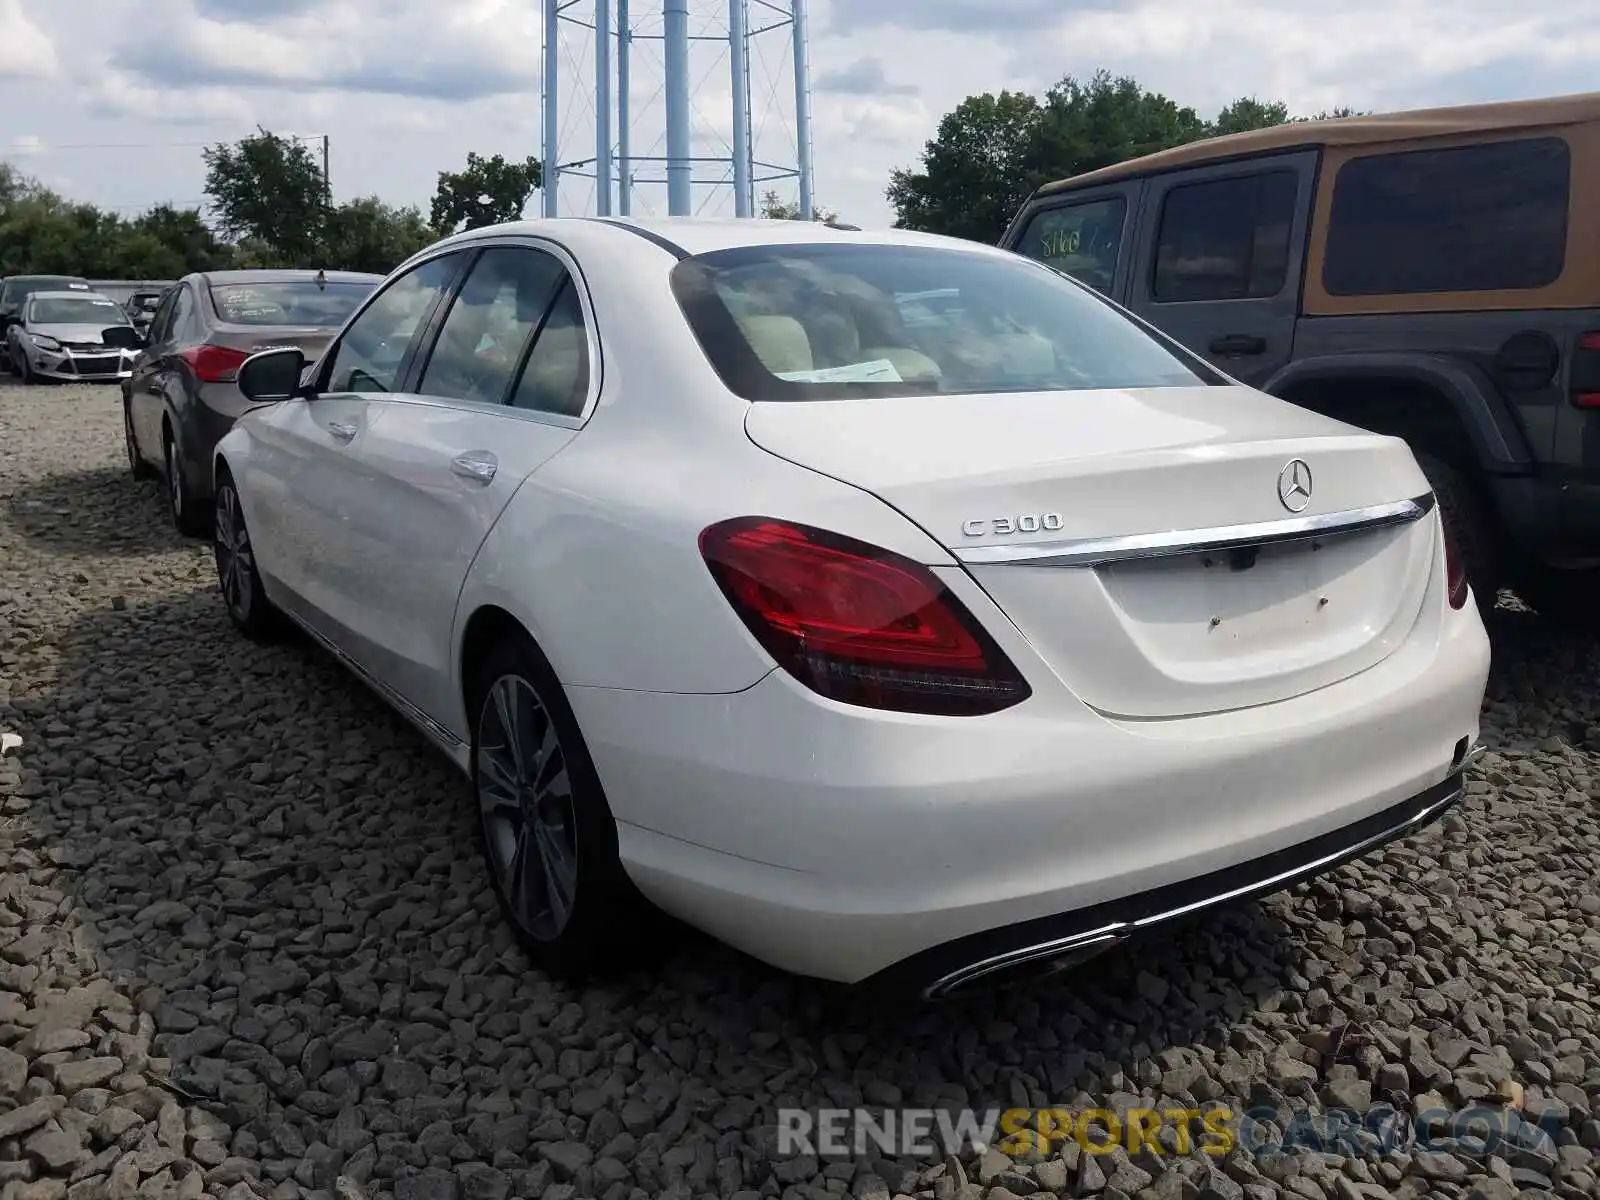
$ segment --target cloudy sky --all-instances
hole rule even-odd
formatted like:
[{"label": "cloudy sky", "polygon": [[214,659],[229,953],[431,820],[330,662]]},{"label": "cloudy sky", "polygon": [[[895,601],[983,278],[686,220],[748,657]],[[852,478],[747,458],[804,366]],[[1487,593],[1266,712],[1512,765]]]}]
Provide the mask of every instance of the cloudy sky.
[{"label": "cloudy sky", "polygon": [[[0,155],[65,193],[131,214],[155,202],[199,203],[204,189],[200,146],[245,136],[259,124],[279,133],[329,134],[335,198],[369,194],[426,208],[439,170],[457,167],[468,152],[539,155],[539,0],[0,0]],[[968,94],[1005,88],[1041,90],[1065,74],[1125,73],[1208,116],[1239,94],[1284,100],[1298,113],[1339,106],[1379,110],[1592,90],[1600,38],[1591,0],[1351,0],[1342,8],[1306,0],[937,0],[811,0],[815,191],[818,201],[863,226],[887,226],[893,215],[882,194],[891,167],[913,164],[941,116]],[[792,166],[792,83],[781,33],[770,33],[753,59],[760,158],[779,167]],[[592,155],[593,126],[586,100],[592,55],[586,30],[563,33],[562,159]],[[729,126],[726,58],[710,43],[695,44],[697,152],[714,155]],[[660,153],[659,45],[642,38],[635,53],[635,154]],[[726,30],[725,2],[692,0],[696,32]],[[564,210],[591,211],[591,184],[579,178],[563,184]],[[640,185],[635,211],[665,210],[664,188]],[[726,207],[726,192],[702,189],[708,212]],[[632,0],[648,34],[654,0]],[[770,185],[793,195],[792,181]]]}]

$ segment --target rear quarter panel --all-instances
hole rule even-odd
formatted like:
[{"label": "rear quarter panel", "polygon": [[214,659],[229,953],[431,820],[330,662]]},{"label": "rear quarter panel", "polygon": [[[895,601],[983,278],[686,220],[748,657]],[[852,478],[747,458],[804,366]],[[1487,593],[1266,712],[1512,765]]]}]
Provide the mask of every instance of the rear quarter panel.
[{"label": "rear quarter panel", "polygon": [[[487,604],[506,609],[531,631],[565,685],[686,693],[742,691],[774,668],[722,597],[698,551],[700,531],[715,521],[742,515],[771,515],[848,533],[924,562],[950,564],[951,557],[914,525],[864,491],[776,458],[755,446],[744,433],[745,402],[728,393],[693,339],[667,284],[672,258],[641,240],[625,260],[573,250],[583,267],[602,343],[603,382],[595,411],[572,442],[527,478],[488,537],[466,580],[454,623],[457,670],[463,633],[472,614]],[[459,730],[465,728],[464,713],[453,714]]]}]

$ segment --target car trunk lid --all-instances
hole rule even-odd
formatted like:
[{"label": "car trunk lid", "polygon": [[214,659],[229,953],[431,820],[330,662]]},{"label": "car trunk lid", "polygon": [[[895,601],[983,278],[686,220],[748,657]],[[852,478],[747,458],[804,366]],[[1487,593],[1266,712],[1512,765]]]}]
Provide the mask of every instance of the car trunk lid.
[{"label": "car trunk lid", "polygon": [[319,356],[337,332],[337,328],[312,326],[267,326],[223,323],[215,327],[209,340],[212,344],[252,354],[263,350],[290,347],[299,348],[308,362]]},{"label": "car trunk lid", "polygon": [[1417,519],[1432,506],[1428,485],[1403,441],[1358,430],[1242,387],[1209,387],[869,399],[752,405],[745,420],[748,436],[767,451],[873,493],[906,515],[952,552],[1067,685],[1085,702],[1109,715],[1140,718],[1175,717],[1270,703],[1324,687],[1374,666],[1399,646],[1419,615],[1436,557],[1435,522]]}]

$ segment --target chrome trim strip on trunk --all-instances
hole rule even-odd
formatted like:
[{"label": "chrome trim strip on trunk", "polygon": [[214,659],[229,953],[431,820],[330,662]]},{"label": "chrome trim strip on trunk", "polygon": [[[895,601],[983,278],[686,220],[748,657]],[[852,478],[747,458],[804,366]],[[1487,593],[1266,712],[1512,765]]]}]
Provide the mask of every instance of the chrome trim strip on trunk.
[{"label": "chrome trim strip on trunk", "polygon": [[1434,509],[1435,496],[1430,492],[1408,500],[1331,513],[1251,524],[1028,544],[964,546],[952,548],[956,559],[967,566],[1010,564],[1058,567],[1091,567],[1119,561],[1184,555],[1200,552],[1306,540],[1387,527],[1416,521]]},{"label": "chrome trim strip on trunk", "polygon": [[1465,795],[1465,772],[1459,769],[1449,777],[1456,785],[1431,803],[1392,826],[1312,860],[1188,903],[1132,920],[1118,921],[1049,941],[996,954],[948,972],[923,990],[924,1000],[937,1000],[992,974],[1025,963],[1052,959],[1090,949],[1110,949],[1143,929],[1239,899],[1269,894],[1287,885],[1318,874],[1425,827]]}]

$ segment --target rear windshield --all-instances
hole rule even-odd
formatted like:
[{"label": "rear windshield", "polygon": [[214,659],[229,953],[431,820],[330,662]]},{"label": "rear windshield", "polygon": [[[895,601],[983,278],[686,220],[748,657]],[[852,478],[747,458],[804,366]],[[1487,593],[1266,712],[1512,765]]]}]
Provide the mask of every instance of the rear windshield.
[{"label": "rear windshield", "polygon": [[88,289],[88,285],[86,281],[76,277],[47,277],[19,277],[8,280],[0,290],[0,302],[15,303],[36,292],[42,291],[65,290],[72,288]]},{"label": "rear windshield", "polygon": [[281,325],[339,327],[349,315],[376,288],[376,282],[329,282],[320,287],[314,280],[284,282],[224,284],[211,285],[211,294],[221,320],[230,324],[275,326]]},{"label": "rear windshield", "polygon": [[90,324],[104,326],[129,324],[127,316],[113,301],[100,297],[85,296],[81,298],[35,298],[28,303],[28,320],[35,324]]},{"label": "rear windshield", "polygon": [[671,286],[700,344],[730,390],[752,402],[860,397],[1186,386],[1224,382],[1204,365],[1159,340],[1087,289],[1026,258],[949,247],[842,244],[740,247],[687,258],[674,268]]}]

